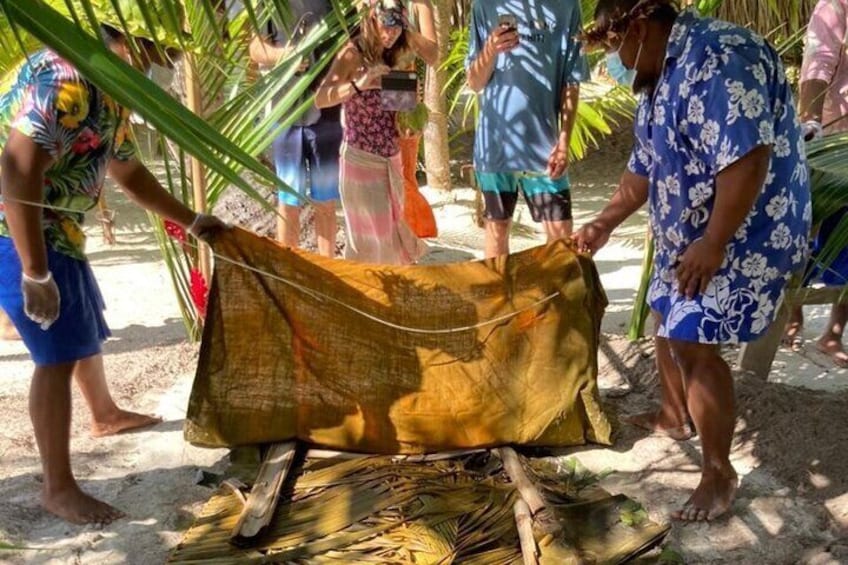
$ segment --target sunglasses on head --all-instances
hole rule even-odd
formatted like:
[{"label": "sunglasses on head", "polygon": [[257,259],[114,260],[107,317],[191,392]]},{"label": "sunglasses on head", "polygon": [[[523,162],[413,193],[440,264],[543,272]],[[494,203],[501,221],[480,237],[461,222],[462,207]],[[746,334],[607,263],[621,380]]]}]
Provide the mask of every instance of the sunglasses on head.
[{"label": "sunglasses on head", "polygon": [[402,14],[399,10],[386,10],[378,13],[378,18],[381,24],[385,27],[405,27],[405,23]]}]

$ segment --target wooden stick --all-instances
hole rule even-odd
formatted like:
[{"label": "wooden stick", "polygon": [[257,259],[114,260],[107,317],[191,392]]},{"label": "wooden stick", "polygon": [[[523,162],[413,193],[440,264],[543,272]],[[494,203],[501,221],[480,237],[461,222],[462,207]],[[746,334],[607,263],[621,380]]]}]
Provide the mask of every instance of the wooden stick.
[{"label": "wooden stick", "polygon": [[[199,79],[196,66],[198,63],[196,57],[190,53],[186,53],[184,59],[186,98],[187,107],[194,113],[200,117],[205,119],[201,90],[202,86]],[[194,210],[199,213],[205,213],[207,209],[207,180],[203,164],[195,157],[191,157],[191,178],[193,194]],[[211,251],[207,245],[198,245],[198,268],[206,281],[210,281],[212,264],[211,259]]]},{"label": "wooden stick", "polygon": [[293,462],[296,449],[296,442],[272,444],[261,466],[256,481],[253,486],[237,523],[231,534],[231,540],[235,541],[241,546],[246,539],[255,537],[265,527],[269,524],[274,513],[281,488]]},{"label": "wooden stick", "polygon": [[[426,454],[404,455],[399,455],[391,456],[393,460],[401,462],[428,462],[445,460],[487,451],[481,448],[479,449],[473,449],[449,451]],[[307,458],[314,459],[354,459],[364,457],[373,457],[372,455],[323,449],[310,449],[307,453]]]},{"label": "wooden stick", "polygon": [[519,498],[513,506],[515,519],[520,542],[524,565],[538,565],[538,550],[533,533],[533,519],[528,505],[523,499]]},{"label": "wooden stick", "polygon": [[521,497],[526,503],[534,517],[541,511],[545,509],[546,504],[540,492],[528,477],[516,452],[511,447],[502,447],[495,450],[502,461],[505,470],[510,479],[515,485]]}]

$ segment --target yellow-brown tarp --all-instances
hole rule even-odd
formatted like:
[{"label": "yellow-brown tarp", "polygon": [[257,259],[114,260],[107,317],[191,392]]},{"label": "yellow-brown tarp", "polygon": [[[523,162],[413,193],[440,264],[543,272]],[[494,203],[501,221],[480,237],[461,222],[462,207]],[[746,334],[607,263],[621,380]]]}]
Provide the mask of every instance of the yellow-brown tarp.
[{"label": "yellow-brown tarp", "polygon": [[609,444],[610,425],[598,401],[596,378],[600,322],[606,300],[591,259],[577,255],[564,241],[495,259],[455,264],[416,266],[380,266],[329,259],[285,248],[238,228],[221,235],[214,245],[216,259],[199,362],[187,414],[186,437],[192,444],[226,446],[298,440],[340,450],[383,454],[431,452],[509,444],[551,446],[575,445],[590,441]]}]

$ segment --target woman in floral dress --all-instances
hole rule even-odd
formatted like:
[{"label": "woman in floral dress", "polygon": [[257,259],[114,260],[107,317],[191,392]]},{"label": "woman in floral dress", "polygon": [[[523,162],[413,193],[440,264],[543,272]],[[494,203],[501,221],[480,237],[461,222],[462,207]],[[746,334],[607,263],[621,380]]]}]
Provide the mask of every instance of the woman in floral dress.
[{"label": "woman in floral dress", "polygon": [[405,28],[406,14],[400,0],[375,0],[363,18],[360,30],[338,54],[330,71],[315,95],[316,105],[321,108],[342,104],[343,110],[343,139],[340,162],[340,195],[346,223],[347,239],[345,258],[365,262],[388,264],[411,264],[426,252],[426,245],[412,231],[404,218],[403,182],[396,112],[382,108],[381,79],[390,69],[403,66],[409,51]]}]

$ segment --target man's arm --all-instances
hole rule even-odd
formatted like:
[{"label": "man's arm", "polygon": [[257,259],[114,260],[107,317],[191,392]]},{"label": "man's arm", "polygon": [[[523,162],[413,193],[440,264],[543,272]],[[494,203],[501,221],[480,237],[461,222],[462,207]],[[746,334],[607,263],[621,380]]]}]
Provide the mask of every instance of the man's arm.
[{"label": "man's arm", "polygon": [[799,118],[802,123],[812,121],[822,124],[825,97],[829,86],[827,81],[817,79],[803,81],[800,85],[799,108]]},{"label": "man's arm", "polygon": [[197,214],[165,190],[153,174],[138,160],[134,158],[125,161],[114,159],[110,162],[108,171],[111,177],[122,187],[124,191],[132,200],[145,209],[171,220],[185,227],[191,226]]},{"label": "man's arm", "polygon": [[748,216],[763,188],[768,172],[771,155],[771,145],[761,145],[721,171],[716,177],[715,200],[704,235],[689,246],[681,257],[677,270],[680,292],[691,298],[699,292],[703,293],[724,260],[725,248]]},{"label": "man's arm", "polygon": [[[845,47],[843,43],[846,35],[846,14],[840,2],[821,2],[816,6],[809,23],[805,40],[806,46],[801,68],[799,104],[799,117],[802,122],[822,122],[825,98],[828,89],[840,64]],[[805,129],[805,136],[809,133]]]},{"label": "man's arm", "polygon": [[[470,88],[476,93],[481,92],[491,78],[498,55],[508,52],[515,48],[519,42],[518,30],[498,26],[484,41],[475,58],[467,68],[467,82]],[[476,28],[473,20],[468,30],[470,34],[476,34]],[[471,36],[473,42],[476,36]]]},{"label": "man's arm", "polygon": [[409,43],[411,47],[420,58],[429,66],[433,67],[438,64],[438,46],[434,18],[433,8],[429,0],[417,0],[411,3],[411,10],[415,10],[416,18],[420,30],[414,30],[408,27],[406,31]]},{"label": "man's arm", "polygon": [[649,190],[649,179],[627,170],[621,177],[619,186],[606,206],[595,218],[580,228],[573,237],[580,251],[593,253],[605,245],[611,233],[623,222],[645,204],[648,198]]},{"label": "man's arm", "polygon": [[249,45],[249,58],[262,69],[266,69],[274,67],[280,59],[287,55],[291,50],[287,47],[277,46],[267,37],[257,35],[253,37]]},{"label": "man's arm", "polygon": [[580,87],[579,83],[567,84],[562,90],[561,97],[560,112],[561,122],[560,131],[557,142],[550,155],[547,170],[547,174],[553,179],[561,177],[567,170],[569,162],[568,156],[571,135],[576,120],[577,108],[579,103]]},{"label": "man's arm", "polygon": [[12,128],[0,160],[0,185],[4,199],[5,211],[8,228],[21,262],[23,273],[33,278],[42,279],[48,272],[47,254],[42,225],[43,208],[39,205],[43,199],[44,175],[53,162],[53,157],[30,138]]}]

